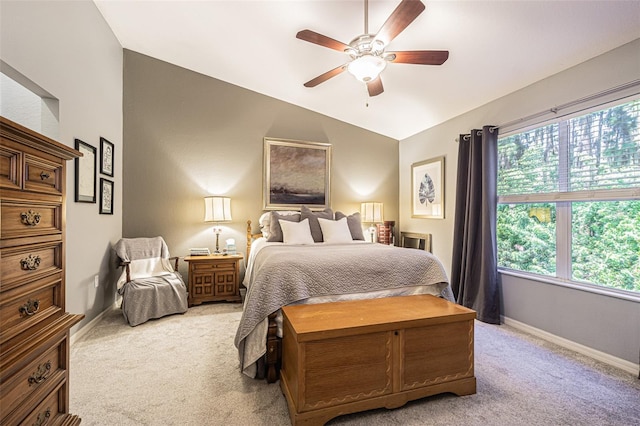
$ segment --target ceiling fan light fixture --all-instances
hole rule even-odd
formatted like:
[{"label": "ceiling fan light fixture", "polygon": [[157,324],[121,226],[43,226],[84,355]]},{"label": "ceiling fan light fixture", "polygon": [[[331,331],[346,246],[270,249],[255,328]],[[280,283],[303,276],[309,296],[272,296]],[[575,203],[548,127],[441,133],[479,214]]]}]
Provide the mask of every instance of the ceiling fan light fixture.
[{"label": "ceiling fan light fixture", "polygon": [[348,70],[355,78],[364,83],[375,80],[386,67],[386,61],[379,56],[369,55],[364,55],[349,63]]}]

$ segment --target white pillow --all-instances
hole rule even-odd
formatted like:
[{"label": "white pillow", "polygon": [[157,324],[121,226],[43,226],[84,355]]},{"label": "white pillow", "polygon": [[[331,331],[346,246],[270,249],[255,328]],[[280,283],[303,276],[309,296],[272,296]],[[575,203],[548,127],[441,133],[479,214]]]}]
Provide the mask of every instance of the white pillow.
[{"label": "white pillow", "polygon": [[294,222],[282,220],[279,222],[282,229],[283,237],[283,244],[314,244],[314,242],[309,225],[309,219],[298,222]]},{"label": "white pillow", "polygon": [[339,220],[330,220],[322,218],[318,218],[323,236],[324,243],[348,243],[353,241],[348,225],[346,216]]}]

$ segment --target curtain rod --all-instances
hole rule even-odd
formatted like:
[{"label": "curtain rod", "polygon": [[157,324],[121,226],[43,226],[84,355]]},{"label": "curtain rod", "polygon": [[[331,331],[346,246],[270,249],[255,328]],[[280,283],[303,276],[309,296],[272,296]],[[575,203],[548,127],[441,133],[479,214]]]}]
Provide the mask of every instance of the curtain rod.
[{"label": "curtain rod", "polygon": [[562,110],[568,108],[593,100],[612,94],[636,87],[636,86],[640,86],[640,79],[636,79],[624,84],[607,89],[560,105],[534,114],[505,123],[496,126],[491,129],[497,129],[510,127],[516,124],[534,119],[550,113],[556,114]]},{"label": "curtain rod", "polygon": [[[538,118],[550,113],[556,114],[562,110],[568,108],[593,100],[609,95],[640,86],[640,79],[636,79],[624,84],[607,89],[557,106],[514,120],[489,128],[492,131],[498,129],[510,127],[523,122],[527,122],[536,118]],[[465,135],[463,139],[468,141],[469,135]],[[455,142],[459,142],[458,137]]]}]

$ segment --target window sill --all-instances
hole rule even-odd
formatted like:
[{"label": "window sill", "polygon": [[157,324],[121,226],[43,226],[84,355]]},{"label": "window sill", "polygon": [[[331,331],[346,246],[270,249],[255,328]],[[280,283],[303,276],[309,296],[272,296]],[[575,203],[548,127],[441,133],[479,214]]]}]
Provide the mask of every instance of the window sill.
[{"label": "window sill", "polygon": [[498,272],[501,274],[543,283],[555,285],[601,295],[625,300],[640,303],[640,293],[609,288],[586,283],[565,280],[555,277],[546,276],[503,268],[498,268]]}]

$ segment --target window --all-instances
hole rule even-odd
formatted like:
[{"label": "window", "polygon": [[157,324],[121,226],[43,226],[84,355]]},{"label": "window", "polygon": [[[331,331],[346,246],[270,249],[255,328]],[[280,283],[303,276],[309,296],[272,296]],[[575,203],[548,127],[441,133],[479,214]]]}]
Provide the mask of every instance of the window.
[{"label": "window", "polygon": [[576,117],[565,119],[521,133],[501,137],[498,142],[498,199],[497,231],[499,267],[559,278],[564,280],[640,293],[640,99],[630,102]]}]

